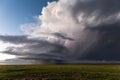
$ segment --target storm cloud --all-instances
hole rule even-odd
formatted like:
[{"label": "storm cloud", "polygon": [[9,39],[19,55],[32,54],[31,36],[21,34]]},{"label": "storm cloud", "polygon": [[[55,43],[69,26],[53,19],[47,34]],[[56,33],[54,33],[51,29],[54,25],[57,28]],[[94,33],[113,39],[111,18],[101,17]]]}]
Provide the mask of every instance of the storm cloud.
[{"label": "storm cloud", "polygon": [[56,1],[49,3],[49,1],[47,6],[43,8],[42,13],[42,15],[39,15],[38,19],[38,23],[39,24],[22,26],[22,28],[25,32],[29,32],[30,31],[29,35],[25,36],[6,36],[0,35],[0,40],[4,42],[8,42],[14,44],[21,44],[24,46],[20,47],[8,47],[3,53],[13,54],[17,56],[18,59],[31,60],[32,60],[36,63],[48,63],[46,64],[53,63],[74,63],[75,61],[79,62],[80,61],[120,61],[120,31],[120,0],[68,0],[58,0],[60,1]]},{"label": "storm cloud", "polygon": [[[12,47],[14,46],[7,47],[5,51],[1,51],[1,53],[4,53],[12,55],[16,55],[16,59],[17,57],[18,61],[25,60],[29,60],[34,62],[35,63],[54,63],[58,64],[59,63],[63,63],[67,61],[67,59],[68,55],[64,53],[68,52],[66,48],[58,43],[52,43],[41,39],[35,40],[37,39],[30,38],[27,36],[10,36],[10,34],[8,38],[8,36],[3,36],[3,34],[1,38],[0,36],[0,39],[1,41],[10,43],[15,44],[23,44],[19,47]],[[8,59],[7,62],[9,62]],[[13,60],[12,60],[13,62],[15,61]]]}]

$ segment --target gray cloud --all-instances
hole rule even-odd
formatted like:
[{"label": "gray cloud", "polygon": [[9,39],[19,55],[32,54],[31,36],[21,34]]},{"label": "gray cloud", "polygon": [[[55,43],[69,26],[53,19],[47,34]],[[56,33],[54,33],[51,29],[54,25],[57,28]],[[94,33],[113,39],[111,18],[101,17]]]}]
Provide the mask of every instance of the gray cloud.
[{"label": "gray cloud", "polygon": [[[18,59],[19,62],[20,60],[19,64],[20,62],[21,64],[21,60],[29,60],[34,62],[35,63],[57,63],[55,64],[60,63],[65,63],[63,62],[67,61],[68,58],[67,58],[69,54],[65,54],[69,51],[66,50],[68,49],[63,46],[55,43],[51,43],[47,41],[39,40],[40,39],[36,40],[32,39],[32,40],[27,38],[27,37],[14,36],[14,37],[9,35],[9,37],[7,36],[1,36],[6,38],[4,38],[4,39],[5,43],[7,41],[8,43],[17,44],[24,44],[24,45],[20,47],[16,47],[10,46],[12,47],[7,47],[5,51],[1,51],[1,53],[4,53],[12,55],[16,55]],[[1,42],[3,39],[3,38],[0,38]],[[15,38],[19,38],[21,40],[19,40]],[[12,60],[12,62],[17,62],[13,60]],[[9,62],[8,60],[7,62]]]},{"label": "gray cloud", "polygon": [[[41,24],[37,24],[36,23],[37,27],[33,25],[25,26],[23,27],[27,27],[27,29],[32,27],[32,32],[30,29],[30,35],[28,36],[0,36],[0,40],[14,44],[25,44],[21,47],[10,47],[6,49],[7,50],[2,52],[4,53],[13,54],[18,56],[18,59],[31,60],[35,61],[37,63],[71,63],[85,61],[104,61],[102,60],[109,61],[120,61],[120,49],[119,51],[120,43],[120,0],[71,0],[73,1],[67,0],[59,0],[58,2],[54,2],[50,3],[45,7],[43,8],[42,13],[38,18],[39,19]],[[27,32],[29,31],[23,30]]]},{"label": "gray cloud", "polygon": [[61,37],[60,38],[73,41],[74,39],[67,37],[66,37],[59,33],[51,33],[57,37]]},{"label": "gray cloud", "polygon": [[117,13],[119,13],[120,6],[119,3],[120,5],[119,0],[96,0],[98,1],[94,0],[86,0],[82,1],[80,0],[76,0],[76,6],[75,4],[71,10],[72,14],[75,15],[82,13],[81,12],[86,14],[88,16],[95,12],[97,12],[98,17],[103,18],[104,17],[105,18],[109,16],[113,15]]},{"label": "gray cloud", "polygon": [[27,35],[0,35],[0,41],[2,41],[6,43],[18,44],[22,44],[33,43],[39,43],[39,40],[33,39],[29,39]]},{"label": "gray cloud", "polygon": [[91,28],[92,31],[98,31],[99,35],[99,39],[96,46],[88,52],[86,53],[87,55],[84,54],[84,58],[83,56],[82,59],[99,60],[103,60],[112,61],[110,60],[115,61],[120,61],[120,57],[119,59],[120,53],[120,49],[119,51],[120,45],[120,31],[119,33],[120,29],[120,23],[118,22],[111,24],[103,24],[98,26],[94,28]]}]

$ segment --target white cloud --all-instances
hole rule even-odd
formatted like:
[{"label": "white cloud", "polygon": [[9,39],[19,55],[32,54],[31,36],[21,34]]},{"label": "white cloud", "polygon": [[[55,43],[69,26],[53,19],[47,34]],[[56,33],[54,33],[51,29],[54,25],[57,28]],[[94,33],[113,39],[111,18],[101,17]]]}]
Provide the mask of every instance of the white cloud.
[{"label": "white cloud", "polygon": [[0,53],[0,61],[3,61],[9,59],[15,59],[17,57],[14,55],[9,55],[4,53]]}]

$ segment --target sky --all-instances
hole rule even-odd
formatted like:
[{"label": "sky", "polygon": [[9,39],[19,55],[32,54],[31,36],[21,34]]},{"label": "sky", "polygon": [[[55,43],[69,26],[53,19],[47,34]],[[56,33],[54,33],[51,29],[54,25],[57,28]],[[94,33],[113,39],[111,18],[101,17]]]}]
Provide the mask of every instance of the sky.
[{"label": "sky", "polygon": [[40,13],[41,15],[41,11],[44,6],[46,6],[48,1],[50,2],[55,0],[40,0],[36,1],[32,0],[0,0],[0,34],[7,34],[16,35],[14,34],[22,35],[23,33],[23,32],[20,28],[21,25],[26,23],[30,23],[35,21],[34,17],[39,15]]},{"label": "sky", "polygon": [[101,62],[110,63],[120,63],[120,8],[120,0],[56,0],[58,1],[52,0],[40,0],[36,1],[30,0],[22,0],[18,1],[14,0],[1,0],[0,3],[0,63],[3,64],[65,64],[70,63],[68,64],[89,63],[96,63]]}]

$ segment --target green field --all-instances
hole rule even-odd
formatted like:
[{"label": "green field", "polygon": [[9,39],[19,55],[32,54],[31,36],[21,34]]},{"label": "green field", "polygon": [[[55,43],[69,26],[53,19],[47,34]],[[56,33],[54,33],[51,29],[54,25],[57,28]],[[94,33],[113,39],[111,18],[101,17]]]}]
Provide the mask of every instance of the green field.
[{"label": "green field", "polygon": [[0,80],[120,80],[120,65],[17,65],[15,66],[0,66]]}]

